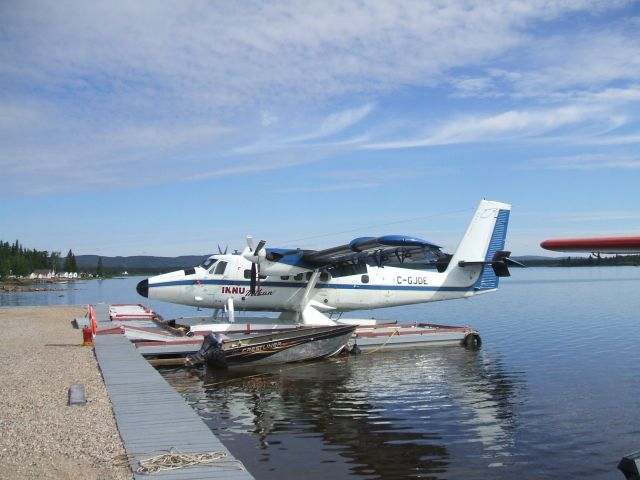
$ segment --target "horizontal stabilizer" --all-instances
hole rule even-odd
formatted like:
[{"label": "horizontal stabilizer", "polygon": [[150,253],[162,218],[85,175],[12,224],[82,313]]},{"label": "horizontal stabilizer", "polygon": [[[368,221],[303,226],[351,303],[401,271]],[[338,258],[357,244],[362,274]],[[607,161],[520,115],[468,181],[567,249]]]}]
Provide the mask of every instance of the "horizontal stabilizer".
[{"label": "horizontal stabilizer", "polygon": [[482,266],[490,265],[497,277],[505,277],[510,275],[508,268],[509,265],[522,267],[526,269],[525,265],[510,258],[511,252],[505,251],[497,251],[491,261],[473,261],[469,262],[465,261],[459,261],[457,266],[463,267],[479,265],[484,265]]}]

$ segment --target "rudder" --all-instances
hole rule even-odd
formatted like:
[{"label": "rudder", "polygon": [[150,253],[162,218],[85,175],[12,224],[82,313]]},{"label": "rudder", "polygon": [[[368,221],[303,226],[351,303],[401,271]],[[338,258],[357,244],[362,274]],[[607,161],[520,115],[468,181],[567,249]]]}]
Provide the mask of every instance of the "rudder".
[{"label": "rudder", "polygon": [[[505,242],[510,210],[500,209],[497,216],[492,237],[484,260],[488,264],[483,266],[481,274],[475,286],[475,290],[492,290],[498,288],[499,280],[499,276],[496,271],[496,268],[489,265],[496,257],[496,253],[504,251]],[[508,275],[508,269],[503,263],[506,275],[499,275],[504,276]]]},{"label": "rudder", "polygon": [[476,292],[492,290],[498,288],[498,276],[496,272],[498,264],[504,265],[504,257],[509,255],[503,253],[511,205],[494,201],[482,200],[477,209],[446,270],[447,276],[445,284],[449,286],[462,286],[473,287]]}]

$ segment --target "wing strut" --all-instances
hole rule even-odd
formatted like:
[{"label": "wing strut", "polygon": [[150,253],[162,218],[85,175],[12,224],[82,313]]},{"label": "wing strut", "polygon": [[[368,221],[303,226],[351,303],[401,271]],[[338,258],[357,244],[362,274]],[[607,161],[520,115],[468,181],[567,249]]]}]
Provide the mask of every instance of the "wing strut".
[{"label": "wing strut", "polygon": [[304,324],[311,324],[316,325],[320,324],[329,325],[336,325],[333,321],[317,310],[310,304],[311,297],[313,296],[313,291],[317,284],[321,273],[319,269],[314,270],[309,279],[301,300],[300,303],[298,313],[298,321]]},{"label": "wing strut", "polygon": [[309,279],[300,303],[300,307],[299,311],[303,312],[309,302],[320,275],[320,270],[314,270]]}]

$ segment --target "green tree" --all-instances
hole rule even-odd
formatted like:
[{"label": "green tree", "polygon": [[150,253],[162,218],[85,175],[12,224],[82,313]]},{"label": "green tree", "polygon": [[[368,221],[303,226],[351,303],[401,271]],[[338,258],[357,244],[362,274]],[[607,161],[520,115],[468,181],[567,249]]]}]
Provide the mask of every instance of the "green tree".
[{"label": "green tree", "polygon": [[97,275],[101,277],[102,276],[104,275],[104,269],[102,259],[103,258],[99,257],[98,260],[96,271]]},{"label": "green tree", "polygon": [[66,272],[77,272],[77,265],[75,257],[71,249],[70,249],[65,259],[63,270]]},{"label": "green tree", "polygon": [[0,258],[0,277],[4,277],[9,275],[11,272],[11,263],[8,257],[6,258],[2,257],[4,258]]},{"label": "green tree", "polygon": [[60,263],[61,253],[59,252],[51,252],[51,253],[48,260],[48,268],[50,268],[54,273],[54,274],[58,271],[60,267]]},{"label": "green tree", "polygon": [[15,256],[12,260],[12,267],[11,269],[14,275],[19,276],[23,276],[28,275],[32,272],[32,268],[27,259],[23,256]]}]

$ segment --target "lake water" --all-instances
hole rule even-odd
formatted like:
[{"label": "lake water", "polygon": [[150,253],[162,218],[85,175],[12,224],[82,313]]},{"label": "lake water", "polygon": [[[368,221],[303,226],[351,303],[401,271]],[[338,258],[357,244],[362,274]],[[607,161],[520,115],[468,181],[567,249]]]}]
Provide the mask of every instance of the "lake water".
[{"label": "lake water", "polygon": [[[333,478],[533,479],[544,478],[624,479],[615,466],[623,455],[640,449],[640,267],[548,268],[512,269],[513,277],[502,281],[499,292],[476,298],[375,311],[377,318],[476,326],[483,338],[483,347],[476,352],[457,347],[431,347],[417,350],[384,352],[250,372],[207,375],[203,370],[161,369],[163,376],[179,391],[232,452],[259,480],[303,477],[307,480]],[[32,304],[127,303],[143,301],[167,318],[195,313],[195,309],[154,303],[135,294],[136,277],[123,280],[91,281],[76,285],[77,290],[0,295],[0,305]]]},{"label": "lake water", "polygon": [[0,289],[0,307],[13,306],[48,305],[72,305],[95,304],[101,302],[113,304],[135,304],[142,303],[167,318],[172,318],[182,316],[188,316],[203,315],[203,312],[191,307],[169,304],[142,297],[136,293],[136,284],[145,277],[129,276],[125,277],[103,280],[80,280],[62,284],[44,284],[37,287],[53,290],[30,292],[5,292]]}]

